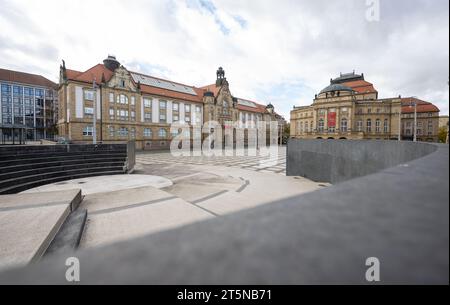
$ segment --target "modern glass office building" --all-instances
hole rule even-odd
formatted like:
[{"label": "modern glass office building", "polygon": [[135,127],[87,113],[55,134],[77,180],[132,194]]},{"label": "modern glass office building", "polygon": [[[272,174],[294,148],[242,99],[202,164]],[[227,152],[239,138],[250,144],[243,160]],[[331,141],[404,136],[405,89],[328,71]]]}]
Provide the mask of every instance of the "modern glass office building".
[{"label": "modern glass office building", "polygon": [[41,76],[32,74],[2,69],[0,69],[0,144],[22,144],[27,142],[38,141],[42,139],[54,140],[56,132],[56,128],[58,108],[57,84]]}]

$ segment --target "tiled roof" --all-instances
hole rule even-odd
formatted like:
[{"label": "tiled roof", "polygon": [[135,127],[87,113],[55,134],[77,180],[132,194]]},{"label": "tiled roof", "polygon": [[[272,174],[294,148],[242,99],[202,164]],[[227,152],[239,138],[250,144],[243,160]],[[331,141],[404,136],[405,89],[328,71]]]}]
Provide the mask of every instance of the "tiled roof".
[{"label": "tiled roof", "polygon": [[266,113],[266,106],[252,102],[256,104],[256,108],[246,106],[238,104],[237,109],[244,111],[251,112],[262,113]]},{"label": "tiled roof", "polygon": [[66,70],[67,79],[72,80],[76,80],[76,76],[77,77],[83,73],[83,72],[67,69]]},{"label": "tiled roof", "polygon": [[94,79],[95,79],[98,84],[102,81],[102,77],[104,74],[106,82],[107,81],[109,81],[112,77],[114,73],[108,69],[102,64],[98,64],[84,72],[82,72],[66,69],[67,79],[74,81],[76,81],[88,83],[93,83]]},{"label": "tiled roof", "polygon": [[215,97],[217,97],[219,93],[220,89],[220,87],[217,87],[216,84],[212,84],[210,85],[205,86],[199,88],[205,91],[205,92],[208,91],[213,93]]},{"label": "tiled roof", "polygon": [[415,102],[417,105],[417,111],[418,113],[431,112],[440,112],[439,108],[437,107],[433,104],[413,97],[409,97],[407,98],[403,98],[401,99],[402,105],[402,113],[414,113],[415,110],[413,106]]},{"label": "tiled roof", "polygon": [[165,89],[144,85],[141,84],[141,92],[148,94],[157,95],[162,97],[171,98],[190,101],[193,102],[202,102],[203,94],[203,90],[196,88],[192,88],[196,91],[197,95],[195,96],[190,94],[182,93]]},{"label": "tiled roof", "polygon": [[355,81],[351,81],[342,83],[342,85],[344,85],[351,88],[355,91],[359,93],[377,93],[377,91],[374,87],[373,84],[364,80],[357,80]]},{"label": "tiled roof", "polygon": [[[189,94],[153,86],[141,84],[141,92],[145,94],[157,95],[166,98],[170,98],[202,103],[203,101],[204,92],[209,91],[213,93],[216,98],[219,94],[220,88],[214,84],[198,88],[197,87],[176,83],[191,88],[195,91],[196,95]],[[106,81],[110,80],[114,74],[113,72],[108,69],[102,64],[99,64],[84,72],[66,69],[67,80],[78,81],[88,83],[92,83],[95,77],[97,82],[101,82],[103,73]],[[238,109],[243,111],[259,113],[266,113],[266,106],[252,101],[249,101],[256,105],[256,108],[246,106],[242,105],[238,105]],[[131,73],[138,74],[154,78],[173,83],[175,83],[171,81],[146,75],[141,73],[129,71]]]},{"label": "tiled roof", "polygon": [[21,72],[3,69],[0,69],[0,80],[17,83],[32,85],[56,89],[59,86],[55,83],[42,76],[38,75]]}]

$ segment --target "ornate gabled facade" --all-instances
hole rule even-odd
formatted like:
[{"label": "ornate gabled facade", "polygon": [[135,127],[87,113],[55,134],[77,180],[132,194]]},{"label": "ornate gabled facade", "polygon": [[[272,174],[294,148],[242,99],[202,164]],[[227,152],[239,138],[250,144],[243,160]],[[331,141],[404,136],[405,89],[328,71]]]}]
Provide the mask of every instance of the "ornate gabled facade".
[{"label": "ornate gabled facade", "polygon": [[97,141],[107,143],[135,140],[138,149],[165,149],[169,147],[171,138],[170,129],[171,124],[175,122],[183,122],[193,125],[202,125],[208,121],[217,121],[223,125],[226,121],[240,122],[242,127],[248,127],[251,122],[279,120],[280,116],[275,113],[274,109],[249,100],[242,99],[232,96],[223,68],[218,69],[215,84],[202,87],[195,87],[130,71],[121,65],[114,56],[109,56],[103,63],[99,64],[84,72],[67,69],[64,62],[60,69],[60,106],[58,126],[59,135],[75,143],[87,143],[93,140],[93,133],[94,111],[96,115],[96,127]]}]

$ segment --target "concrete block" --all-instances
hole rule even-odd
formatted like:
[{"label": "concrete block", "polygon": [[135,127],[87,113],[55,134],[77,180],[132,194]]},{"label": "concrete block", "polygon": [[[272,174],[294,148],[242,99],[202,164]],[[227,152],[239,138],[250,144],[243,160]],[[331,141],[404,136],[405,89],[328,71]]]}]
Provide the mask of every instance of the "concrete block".
[{"label": "concrete block", "polygon": [[81,200],[81,194],[80,190],[69,190],[71,191],[34,194],[24,194],[0,196],[0,269],[4,269],[16,266],[20,266],[39,260],[52,241],[67,217],[74,208],[78,205]]}]

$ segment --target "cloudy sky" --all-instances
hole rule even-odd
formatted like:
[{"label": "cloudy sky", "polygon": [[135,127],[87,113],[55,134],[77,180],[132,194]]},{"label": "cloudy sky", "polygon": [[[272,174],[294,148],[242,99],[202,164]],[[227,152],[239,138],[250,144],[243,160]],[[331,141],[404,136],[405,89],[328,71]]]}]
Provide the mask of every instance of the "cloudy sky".
[{"label": "cloudy sky", "polygon": [[338,76],[340,72],[364,72],[367,80],[374,83],[381,97],[414,96],[433,102],[439,106],[443,114],[448,114],[449,102],[449,0],[379,0],[379,11],[370,16],[379,17],[378,21],[366,16],[376,8],[375,0],[135,0],[123,1],[105,0],[0,0],[0,67],[41,74],[57,82],[61,60],[65,59],[68,69],[85,70],[100,62],[109,54],[115,54],[119,61],[129,69],[197,86],[214,83],[216,69],[223,65],[233,95],[265,103],[272,102],[278,111],[288,118],[293,105],[311,105],[314,95],[329,84],[329,79]]}]

